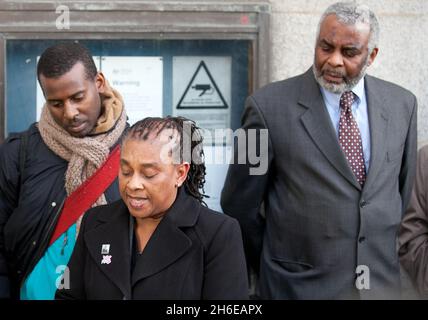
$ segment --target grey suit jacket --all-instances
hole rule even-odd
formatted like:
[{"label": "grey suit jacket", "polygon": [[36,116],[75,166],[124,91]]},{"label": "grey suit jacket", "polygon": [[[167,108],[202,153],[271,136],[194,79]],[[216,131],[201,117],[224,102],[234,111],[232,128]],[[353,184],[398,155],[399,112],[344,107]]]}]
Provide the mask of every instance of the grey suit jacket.
[{"label": "grey suit jacket", "polygon": [[[415,96],[403,88],[370,76],[365,76],[365,82],[371,138],[371,160],[366,182],[362,190],[353,174],[341,149],[318,86],[311,69],[302,75],[286,80],[273,83],[259,90],[247,99],[242,121],[242,129],[268,129],[268,172],[263,175],[249,175],[249,164],[230,164],[221,200],[224,212],[238,219],[242,227],[248,262],[256,269],[260,268],[260,294],[263,299],[298,299],[399,298],[400,284],[399,266],[396,245],[397,233],[403,212],[408,202],[415,170],[417,135],[417,102]],[[359,284],[364,278],[365,289],[360,290],[356,288],[357,266],[366,266],[364,276],[358,278]],[[262,203],[265,207],[265,220],[259,215]]]}]

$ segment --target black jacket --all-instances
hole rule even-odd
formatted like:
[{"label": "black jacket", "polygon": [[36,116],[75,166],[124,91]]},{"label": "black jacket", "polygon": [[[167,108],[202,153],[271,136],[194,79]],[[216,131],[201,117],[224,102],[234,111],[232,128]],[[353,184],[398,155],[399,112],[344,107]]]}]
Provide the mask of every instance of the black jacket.
[{"label": "black jacket", "polygon": [[[248,283],[240,227],[236,220],[225,215],[217,213],[201,205],[197,200],[181,190],[176,200],[157,227],[131,273],[131,245],[130,236],[133,232],[130,222],[130,214],[124,202],[120,200],[112,204],[91,209],[84,217],[76,246],[69,263],[70,288],[56,291],[56,299],[188,299],[192,300],[203,299],[248,299]],[[104,244],[109,244],[110,263],[101,263],[103,259],[102,248]]]},{"label": "black jacket", "polygon": [[[45,251],[57,221],[63,203],[66,197],[66,193],[64,185],[64,178],[68,163],[50,150],[43,141],[36,125],[34,123],[25,133],[13,134],[0,146],[0,298],[17,297],[20,285]],[[21,139],[26,134],[28,139],[25,155],[24,177],[20,188],[20,170],[19,159]],[[107,201],[111,202],[120,198],[116,180],[105,193]]]}]

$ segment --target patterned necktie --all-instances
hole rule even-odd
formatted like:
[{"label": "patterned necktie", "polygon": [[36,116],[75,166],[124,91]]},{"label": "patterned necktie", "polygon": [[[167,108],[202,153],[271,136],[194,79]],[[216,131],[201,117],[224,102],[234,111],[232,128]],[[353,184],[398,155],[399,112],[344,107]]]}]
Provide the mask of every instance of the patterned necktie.
[{"label": "patterned necktie", "polygon": [[363,158],[362,140],[358,126],[353,116],[351,107],[354,100],[354,94],[350,91],[348,91],[343,93],[340,99],[340,110],[339,133],[339,143],[353,172],[361,186],[363,186],[366,179],[364,157]]}]

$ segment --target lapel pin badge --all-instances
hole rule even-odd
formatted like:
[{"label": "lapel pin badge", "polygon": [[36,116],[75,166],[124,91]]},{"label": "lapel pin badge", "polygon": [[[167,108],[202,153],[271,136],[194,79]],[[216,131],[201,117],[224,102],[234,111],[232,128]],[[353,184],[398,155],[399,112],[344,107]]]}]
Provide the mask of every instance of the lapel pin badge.
[{"label": "lapel pin badge", "polygon": [[103,257],[101,263],[102,264],[110,264],[111,262],[112,256],[110,255],[103,255]]},{"label": "lapel pin badge", "polygon": [[103,244],[102,247],[101,254],[105,255],[108,254],[109,254],[110,246],[110,244]]}]

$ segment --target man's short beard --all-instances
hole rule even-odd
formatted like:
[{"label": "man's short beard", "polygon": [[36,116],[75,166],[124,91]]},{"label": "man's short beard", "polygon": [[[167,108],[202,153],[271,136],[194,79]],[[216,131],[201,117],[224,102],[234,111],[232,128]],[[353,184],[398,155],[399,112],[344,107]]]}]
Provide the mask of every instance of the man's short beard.
[{"label": "man's short beard", "polygon": [[369,64],[369,54],[365,61],[361,70],[357,76],[353,78],[344,78],[344,82],[342,84],[338,84],[332,83],[325,81],[321,74],[321,70],[317,70],[316,64],[314,58],[313,68],[313,72],[316,80],[321,87],[330,92],[337,94],[341,94],[347,91],[351,91],[360,80],[365,76],[367,68]]}]

